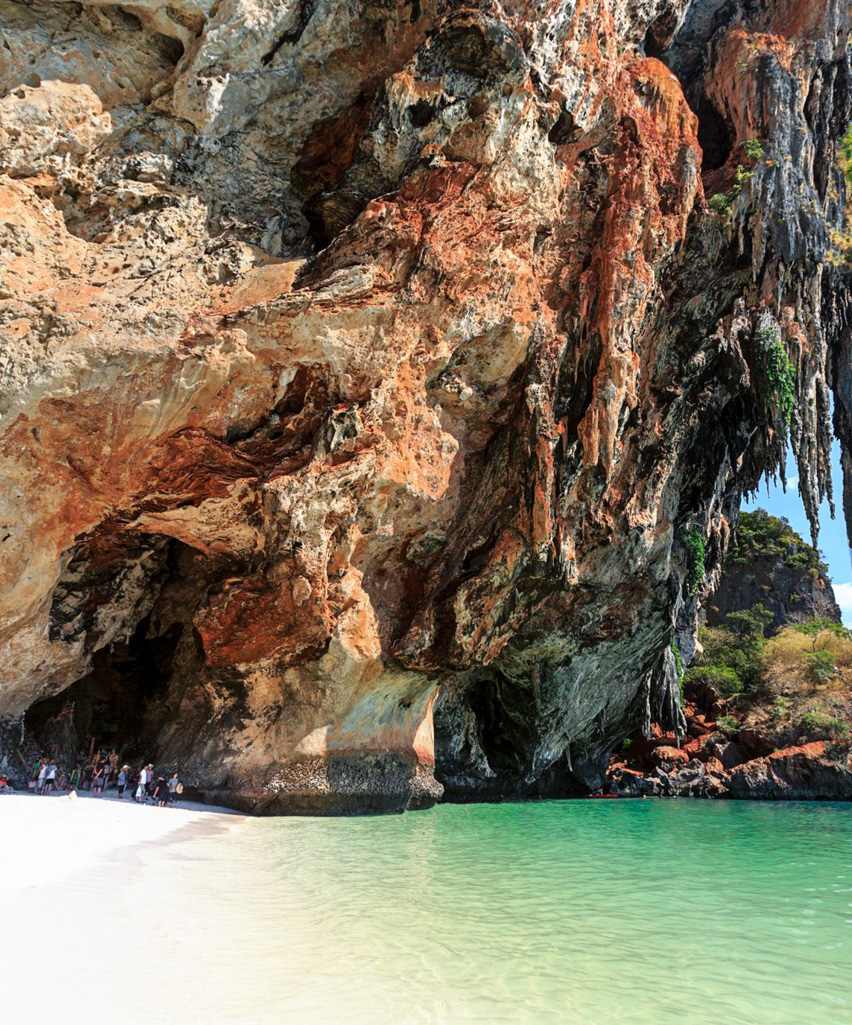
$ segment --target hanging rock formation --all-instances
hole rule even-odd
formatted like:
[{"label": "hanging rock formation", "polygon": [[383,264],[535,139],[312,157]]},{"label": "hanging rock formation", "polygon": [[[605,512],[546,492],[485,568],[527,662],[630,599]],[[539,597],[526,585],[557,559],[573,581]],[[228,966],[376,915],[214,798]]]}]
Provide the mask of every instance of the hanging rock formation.
[{"label": "hanging rock formation", "polygon": [[259,811],[397,809],[433,802],[445,785],[452,795],[563,793],[599,782],[612,744],[651,717],[676,730],[681,723],[672,641],[689,657],[699,598],[714,583],[742,491],[781,466],[788,420],[808,510],[827,492],[832,382],[852,521],[848,288],[825,262],[832,230],[842,230],[844,187],[834,150],[850,119],[849,10],[845,0],[595,0],[464,4],[448,0],[141,0],[126,3],[0,0],[0,201],[2,205],[0,395],[0,741],[7,755],[28,707],[71,686],[143,687],[149,755],[179,765],[201,792]]}]

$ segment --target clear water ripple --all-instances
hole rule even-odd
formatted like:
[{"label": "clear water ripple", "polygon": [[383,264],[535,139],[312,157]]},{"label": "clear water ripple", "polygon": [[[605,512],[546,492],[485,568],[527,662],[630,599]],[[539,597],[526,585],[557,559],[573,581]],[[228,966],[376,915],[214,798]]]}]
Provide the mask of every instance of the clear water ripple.
[{"label": "clear water ripple", "polygon": [[[253,1025],[636,1025],[852,1025],[852,807],[839,805],[587,801],[485,806],[447,806],[416,814],[385,818],[248,820],[226,833],[181,839],[109,855],[97,870],[27,896],[33,929],[59,930],[100,952],[119,919],[127,946],[128,971],[90,974],[56,967],[66,1010],[84,1007],[86,1023],[103,1014],[126,1025],[249,1023]],[[50,993],[28,993],[32,1021],[50,1020]],[[142,988],[132,984],[139,964],[144,965]]]}]

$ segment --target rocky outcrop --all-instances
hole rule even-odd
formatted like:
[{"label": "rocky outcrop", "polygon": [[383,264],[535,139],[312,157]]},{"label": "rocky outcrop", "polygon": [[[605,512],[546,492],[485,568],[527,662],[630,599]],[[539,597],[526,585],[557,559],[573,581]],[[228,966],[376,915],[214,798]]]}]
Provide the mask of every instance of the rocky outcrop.
[{"label": "rocky outcrop", "polygon": [[760,510],[742,515],[735,544],[728,551],[718,588],[708,600],[706,622],[711,626],[724,625],[727,615],[761,606],[773,616],[765,623],[764,632],[767,637],[775,635],[782,626],[815,618],[841,623],[841,613],[825,568],[817,552],[784,522]]},{"label": "rocky outcrop", "polygon": [[844,281],[824,268],[830,229],[841,225],[844,186],[833,153],[850,116],[849,11],[841,2],[665,0],[540,4],[222,0],[134,0],[134,4],[0,1],[0,203],[3,207],[0,423],[0,709],[6,746],[34,705],[66,690],[110,709],[132,690],[140,745],[217,799],[264,811],[400,809],[451,796],[568,792],[600,783],[613,744],[653,719],[682,733],[673,642],[690,657],[698,602],[718,572],[742,491],[783,463],[788,419],[805,501],[813,514],[828,486],[829,383],[842,391],[848,352]]},{"label": "rocky outcrop", "polygon": [[676,797],[790,800],[852,800],[852,759],[847,745],[828,745],[823,740],[807,742],[805,738],[793,746],[778,747],[772,731],[743,728],[733,738],[702,713],[692,701],[687,701],[685,708],[687,727],[686,741],[682,747],[669,746],[671,738],[656,729],[650,739],[636,738],[621,752],[613,756],[603,791],[618,797]]},{"label": "rocky outcrop", "polygon": [[742,765],[731,774],[728,785],[732,797],[739,798],[782,800],[852,800],[852,772],[849,768],[823,756],[823,742],[781,749],[764,758],[752,760]]},{"label": "rocky outcrop", "polygon": [[791,567],[778,558],[764,557],[742,565],[726,567],[719,588],[709,601],[707,621],[710,626],[722,625],[730,613],[750,609],[759,604],[772,613],[772,619],[765,627],[766,637],[772,637],[785,623],[805,623],[809,618],[819,618],[841,623],[841,613],[830,582],[824,575],[814,576]]}]

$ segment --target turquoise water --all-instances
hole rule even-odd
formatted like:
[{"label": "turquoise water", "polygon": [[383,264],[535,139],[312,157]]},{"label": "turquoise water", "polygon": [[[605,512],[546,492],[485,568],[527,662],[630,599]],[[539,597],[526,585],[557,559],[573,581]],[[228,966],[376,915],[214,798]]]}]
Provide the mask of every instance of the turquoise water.
[{"label": "turquoise water", "polygon": [[[85,1021],[184,1025],[244,1022],[254,1025],[385,1025],[478,1023],[524,1025],[741,1025],[828,1025],[852,1022],[852,806],[631,800],[442,807],[396,818],[243,820],[229,829],[187,827],[164,842],[106,856],[98,868],[38,892],[30,919],[34,927],[75,942],[83,955],[75,966],[56,964],[53,988],[63,994],[64,1007],[86,1007]],[[50,993],[29,992],[33,1021],[77,1021],[51,1017]]]}]

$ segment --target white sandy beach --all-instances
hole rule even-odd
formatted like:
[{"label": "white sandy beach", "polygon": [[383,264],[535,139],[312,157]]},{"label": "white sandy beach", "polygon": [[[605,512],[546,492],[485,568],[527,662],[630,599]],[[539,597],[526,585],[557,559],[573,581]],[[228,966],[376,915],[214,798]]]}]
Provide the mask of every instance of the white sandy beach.
[{"label": "white sandy beach", "polygon": [[[162,935],[161,921],[168,916],[167,880],[152,871],[165,847],[183,849],[244,822],[243,816],[198,804],[171,809],[137,804],[129,799],[12,794],[0,796],[0,920],[3,936],[0,957],[0,1021],[23,1025],[76,1025],[106,1014],[121,1025],[139,1025],[162,1021],[184,1022],[179,1011],[173,1019],[168,1012],[167,987],[161,986],[154,1000],[151,987],[164,979],[148,979],[145,966],[168,953],[168,937]],[[134,962],[142,961],[143,988],[133,988]]]},{"label": "white sandy beach", "polygon": [[0,796],[0,845],[4,868],[0,876],[0,910],[9,895],[34,886],[58,882],[61,878],[92,866],[99,856],[116,849],[130,849],[139,844],[155,842],[184,827],[235,815],[226,809],[186,803],[179,808],[158,808],[152,805],[140,805],[127,796],[122,800],[112,797],[96,799],[86,794],[74,797],[64,793],[42,796],[18,793]]}]

